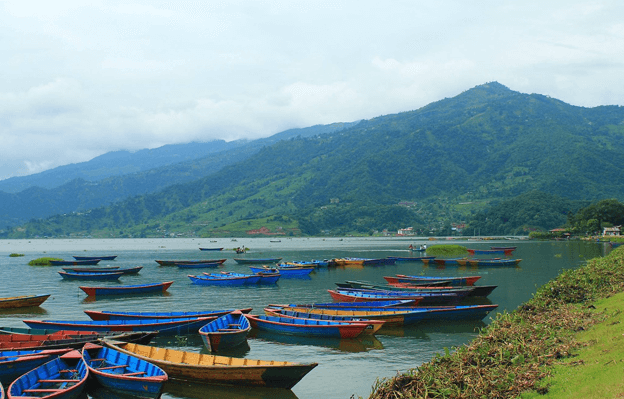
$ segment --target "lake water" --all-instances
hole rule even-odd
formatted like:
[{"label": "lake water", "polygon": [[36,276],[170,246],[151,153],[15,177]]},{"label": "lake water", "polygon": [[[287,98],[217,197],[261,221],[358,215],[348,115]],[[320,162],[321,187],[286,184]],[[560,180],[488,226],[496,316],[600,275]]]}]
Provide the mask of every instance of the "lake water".
[{"label": "lake water", "polygon": [[[250,269],[233,261],[235,257],[261,258],[282,257],[284,261],[353,257],[380,258],[390,256],[411,256],[407,246],[445,244],[449,241],[399,238],[281,238],[279,243],[275,238],[215,239],[0,240],[0,297],[48,293],[53,295],[38,309],[0,312],[1,326],[26,327],[22,319],[88,320],[83,310],[182,311],[252,307],[255,314],[263,314],[262,308],[271,303],[299,303],[332,302],[327,290],[335,288],[335,283],[347,280],[363,280],[383,284],[385,275],[406,274],[437,276],[481,275],[478,285],[498,285],[485,302],[499,304],[498,308],[482,321],[455,323],[430,322],[398,329],[383,330],[374,337],[347,340],[303,338],[252,332],[248,348],[239,349],[227,355],[257,359],[320,363],[317,367],[301,380],[292,390],[194,386],[188,384],[168,383],[162,398],[297,398],[301,399],[367,397],[377,378],[388,378],[428,361],[437,353],[444,353],[444,349],[468,343],[498,312],[511,311],[530,298],[536,289],[565,269],[577,267],[589,259],[605,255],[609,247],[595,242],[563,241],[451,241],[469,248],[489,249],[492,245],[518,247],[512,257],[523,259],[518,267],[485,268],[455,267],[438,268],[418,262],[400,262],[395,265],[320,269],[307,278],[281,279],[275,286],[241,287],[214,287],[192,285],[186,274],[201,274],[205,269],[196,270],[157,265],[155,259],[228,259],[220,270],[248,273]],[[166,294],[91,300],[77,287],[93,283],[62,280],[59,267],[35,267],[27,265],[30,260],[45,256],[72,260],[74,255],[90,256],[119,255],[115,261],[102,261],[99,265],[144,266],[139,275],[123,276],[118,284],[143,284],[152,282],[175,281]],[[158,337],[152,344],[205,353],[200,336]],[[246,255],[236,255],[232,249],[243,245],[251,249]],[[199,247],[210,248],[224,247],[224,251],[200,251]],[[21,253],[24,257],[8,257],[12,253]]]}]

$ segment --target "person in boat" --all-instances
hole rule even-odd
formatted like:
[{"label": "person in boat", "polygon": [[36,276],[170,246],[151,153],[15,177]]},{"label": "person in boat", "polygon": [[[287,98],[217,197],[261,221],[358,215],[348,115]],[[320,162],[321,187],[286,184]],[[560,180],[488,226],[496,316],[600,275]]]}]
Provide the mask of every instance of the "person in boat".
[{"label": "person in boat", "polygon": [[414,248],[412,244],[410,244],[409,247],[410,251],[411,250]]}]

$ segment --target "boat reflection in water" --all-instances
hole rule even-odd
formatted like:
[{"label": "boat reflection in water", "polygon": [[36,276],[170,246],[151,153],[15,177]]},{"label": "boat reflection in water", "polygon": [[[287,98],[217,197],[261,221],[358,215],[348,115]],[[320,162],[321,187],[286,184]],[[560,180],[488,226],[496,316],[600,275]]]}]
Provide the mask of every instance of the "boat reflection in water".
[{"label": "boat reflection in water", "polygon": [[162,398],[166,398],[219,399],[296,399],[298,398],[292,390],[279,388],[243,387],[208,385],[195,384],[183,381],[173,380],[169,380],[164,385]]},{"label": "boat reflection in water", "polygon": [[[344,339],[328,337],[321,338],[317,337],[293,336],[295,335],[280,334],[264,331],[252,329],[247,337],[252,340],[256,339],[280,344],[298,346],[304,345],[313,346],[318,346],[337,350],[345,352],[365,352],[372,349],[383,349],[383,344],[373,335],[364,335],[354,338]],[[253,346],[253,342],[250,344]]]}]

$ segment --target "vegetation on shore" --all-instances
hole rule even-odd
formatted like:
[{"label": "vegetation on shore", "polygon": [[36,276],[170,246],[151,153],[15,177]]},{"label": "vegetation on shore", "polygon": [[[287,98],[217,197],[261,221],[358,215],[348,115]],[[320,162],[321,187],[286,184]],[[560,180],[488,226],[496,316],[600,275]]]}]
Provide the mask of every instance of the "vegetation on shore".
[{"label": "vegetation on shore", "polygon": [[11,257],[22,257],[25,255],[23,254],[16,253],[12,253],[8,256]]},{"label": "vegetation on shore", "polygon": [[[565,270],[560,276],[541,287],[532,299],[511,313],[502,313],[469,344],[458,348],[454,352],[436,356],[432,361],[391,379],[378,381],[369,399],[420,398],[514,398],[524,393],[535,392],[541,395],[545,394],[551,389],[547,378],[553,375],[556,366],[570,363],[580,348],[589,345],[594,341],[580,340],[581,332],[588,330],[597,323],[603,323],[611,316],[608,311],[598,310],[592,303],[621,292],[624,287],[624,250],[618,249],[610,253],[607,257],[590,260],[585,266],[575,270]],[[621,384],[620,377],[602,383]]]},{"label": "vegetation on shore", "polygon": [[468,252],[465,246],[461,245],[450,244],[443,244],[437,245],[427,246],[427,255],[440,256],[448,257],[449,256],[455,256],[466,255]]}]

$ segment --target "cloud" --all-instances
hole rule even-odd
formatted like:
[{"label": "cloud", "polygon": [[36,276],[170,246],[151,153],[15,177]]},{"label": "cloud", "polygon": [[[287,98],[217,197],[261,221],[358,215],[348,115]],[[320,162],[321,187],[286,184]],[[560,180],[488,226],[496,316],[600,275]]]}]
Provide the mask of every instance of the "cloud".
[{"label": "cloud", "polygon": [[0,71],[4,79],[0,89],[0,178],[30,173],[72,162],[81,162],[111,150],[135,150],[182,142],[264,137],[290,128],[361,119],[415,109],[489,81],[498,81],[516,91],[546,94],[575,105],[588,106],[623,103],[624,27],[620,20],[624,6],[616,2],[565,1],[515,3],[487,0],[476,4],[450,0],[436,2],[398,1],[387,4],[370,1],[320,1],[192,2],[156,3],[148,1],[49,1],[0,1],[0,49],[3,55]]}]

